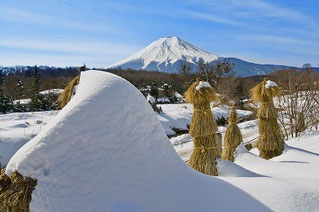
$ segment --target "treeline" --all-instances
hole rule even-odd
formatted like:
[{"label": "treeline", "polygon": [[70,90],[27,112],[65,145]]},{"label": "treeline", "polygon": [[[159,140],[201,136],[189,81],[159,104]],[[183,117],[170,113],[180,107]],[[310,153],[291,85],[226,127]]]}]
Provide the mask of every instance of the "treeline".
[{"label": "treeline", "polygon": [[[51,110],[56,108],[55,102],[57,98],[57,94],[42,94],[39,92],[46,90],[60,88],[64,89],[70,80],[79,73],[78,68],[70,67],[65,69],[52,67],[42,66],[40,68],[36,66],[31,67],[29,66],[24,67],[20,66],[14,67],[1,67],[0,72],[0,113],[34,111]],[[22,100],[20,101],[14,101],[16,100]]]},{"label": "treeline", "polygon": [[[71,66],[63,68],[59,67],[41,66],[36,66],[39,73],[42,77],[73,77],[77,75],[79,67],[71,67]],[[32,77],[34,70],[35,66],[18,66],[8,67],[0,66],[0,71],[4,74],[8,76]]]},{"label": "treeline", "polygon": [[[209,66],[205,64],[201,64],[199,71],[193,72],[187,64],[183,65],[179,73],[172,74],[155,71],[134,70],[110,69],[102,69],[101,71],[111,72],[122,77],[130,82],[140,90],[145,95],[150,94],[157,98],[161,101],[167,103],[174,103],[178,102],[177,96],[176,92],[182,95],[190,85],[194,82],[197,77],[210,82],[213,87],[226,99],[240,99],[248,96],[248,92],[250,88],[259,82],[259,77],[243,78],[239,78],[234,75],[233,69],[231,64],[226,62],[217,64],[213,66]],[[53,103],[54,98],[50,96],[51,101],[47,102],[42,99],[43,104],[36,107],[28,105],[18,107],[13,105],[13,100],[26,99],[33,99],[37,96],[39,91],[60,88],[64,88],[73,78],[79,74],[79,68],[73,67],[60,68],[45,66],[17,66],[13,67],[0,67],[0,73],[2,80],[1,86],[2,98],[2,103],[8,105],[11,101],[11,106],[1,112],[20,111],[23,109],[27,111],[53,109],[55,108],[48,105]],[[38,78],[37,83],[34,82],[36,76]],[[81,70],[87,70],[84,65]]]},{"label": "treeline", "polygon": [[[237,102],[241,99],[249,98],[249,90],[261,81],[266,76],[254,76],[245,78],[237,77],[234,72],[233,65],[227,61],[223,61],[213,65],[205,64],[199,64],[199,70],[194,72],[188,64],[182,64],[179,72],[173,74],[155,71],[136,70],[124,69],[99,69],[102,71],[110,72],[120,76],[132,83],[135,86],[145,95],[150,94],[155,97],[173,103],[177,102],[176,92],[182,95],[191,84],[198,78],[209,82],[216,90],[220,94],[220,98],[226,102],[231,100]],[[78,75],[80,71],[78,67],[71,67],[61,68],[45,66],[17,66],[13,67],[0,67],[1,83],[1,93],[3,102],[12,102],[18,99],[33,99],[40,91],[59,88],[63,89],[74,77]],[[313,74],[318,74],[309,65],[303,69],[289,69],[291,73],[302,73],[312,70]],[[29,110],[44,110],[48,108],[52,109],[54,107],[49,106],[55,99],[50,97],[50,102],[46,106],[30,107]],[[278,79],[273,80],[278,81],[287,80],[287,77],[282,77],[277,74],[283,71],[276,71],[271,76]],[[281,86],[285,86],[286,83],[280,82]],[[39,77],[35,84],[35,76]],[[81,70],[87,70],[84,65]]]}]

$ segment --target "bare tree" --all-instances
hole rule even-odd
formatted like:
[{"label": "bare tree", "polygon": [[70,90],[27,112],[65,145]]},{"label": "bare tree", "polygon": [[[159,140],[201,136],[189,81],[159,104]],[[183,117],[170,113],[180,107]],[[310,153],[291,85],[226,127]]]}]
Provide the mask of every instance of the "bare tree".
[{"label": "bare tree", "polygon": [[200,75],[208,82],[213,86],[216,87],[220,84],[221,79],[227,77],[233,77],[235,74],[233,67],[234,65],[230,63],[227,59],[222,60],[224,61],[219,61],[214,64],[207,63],[203,63],[203,61],[199,61],[198,66],[199,70],[198,70]]},{"label": "bare tree", "polygon": [[308,66],[304,66],[302,70],[292,69],[281,70],[276,72],[271,75],[271,78],[275,80],[284,90],[284,94],[279,98],[277,99],[278,105],[281,108],[279,113],[280,121],[286,137],[296,137],[300,135],[300,133],[308,129],[318,128],[319,120],[319,75],[311,66],[307,65]]}]

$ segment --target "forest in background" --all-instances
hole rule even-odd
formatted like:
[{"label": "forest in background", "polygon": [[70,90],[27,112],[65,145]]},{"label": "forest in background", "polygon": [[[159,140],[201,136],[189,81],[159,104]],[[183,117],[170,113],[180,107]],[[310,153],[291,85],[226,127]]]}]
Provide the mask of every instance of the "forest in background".
[{"label": "forest in background", "polygon": [[[151,71],[123,69],[99,69],[99,70],[113,73],[122,77],[130,82],[136,87],[145,95],[150,93],[157,98],[165,98],[169,100],[167,103],[175,103],[179,101],[175,98],[175,92],[182,95],[193,82],[197,78],[207,81],[213,86],[225,101],[233,101],[238,102],[241,100],[249,98],[249,90],[261,81],[266,76],[254,76],[243,78],[236,76],[233,70],[233,65],[225,61],[215,65],[199,64],[199,71],[193,72],[187,64],[181,66],[179,73],[170,74],[156,71]],[[85,66],[79,67],[70,67],[60,68],[44,66],[17,66],[13,67],[0,67],[1,87],[1,112],[20,111],[22,110],[31,111],[55,109],[54,103],[57,96],[44,96],[38,95],[40,91],[59,88],[64,89],[71,80],[79,74],[80,70],[88,70]],[[317,80],[318,73],[309,64],[300,69],[291,69],[275,71],[269,77],[280,84],[281,86],[286,87],[287,82],[282,82],[287,80],[287,76],[282,77],[283,73],[288,73],[295,78],[306,78],[301,77],[302,73],[312,73],[312,78]],[[31,99],[34,105],[24,106],[25,108],[14,110],[13,101],[20,99]]]}]

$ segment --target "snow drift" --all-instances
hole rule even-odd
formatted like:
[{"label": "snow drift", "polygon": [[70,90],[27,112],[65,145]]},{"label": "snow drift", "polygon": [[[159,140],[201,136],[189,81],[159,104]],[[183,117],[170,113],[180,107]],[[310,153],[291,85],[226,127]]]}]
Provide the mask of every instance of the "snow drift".
[{"label": "snow drift", "polygon": [[8,164],[6,173],[10,175],[14,170],[18,170],[22,175],[31,177],[38,180],[38,184],[33,192],[30,207],[31,211],[214,211],[231,211],[235,209],[239,211],[265,211],[270,210],[243,191],[222,180],[199,173],[187,166],[178,156],[171,145],[158,119],[141,93],[130,83],[119,77],[108,73],[96,71],[82,72],[76,95],[38,135],[22,147],[12,158]]}]

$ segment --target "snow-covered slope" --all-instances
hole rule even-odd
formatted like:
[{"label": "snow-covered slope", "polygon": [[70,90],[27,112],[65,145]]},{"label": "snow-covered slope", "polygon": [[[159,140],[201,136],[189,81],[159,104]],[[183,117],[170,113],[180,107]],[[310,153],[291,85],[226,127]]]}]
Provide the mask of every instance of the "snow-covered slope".
[{"label": "snow-covered slope", "polygon": [[8,164],[6,173],[10,175],[15,169],[25,176],[29,176],[38,180],[37,185],[32,195],[31,211],[124,211],[235,211],[268,211],[269,209],[245,192],[220,179],[202,174],[188,167],[175,152],[154,112],[142,94],[132,84],[117,76],[109,73],[96,71],[82,72],[76,95],[70,101],[37,136],[27,143],[12,157]]},{"label": "snow-covered slope", "polygon": [[114,69],[118,68],[139,70],[158,71],[173,73],[179,72],[183,64],[188,63],[195,71],[199,69],[197,64],[200,60],[205,63],[210,63],[214,64],[218,61],[223,61],[225,59],[234,64],[234,69],[237,75],[244,77],[255,75],[265,75],[282,68],[287,68],[287,66],[278,65],[258,64],[248,62],[235,58],[219,57],[216,55],[203,50],[175,36],[170,36],[166,37],[163,37],[157,40],[138,52],[108,67]]},{"label": "snow-covered slope", "polygon": [[173,36],[169,36],[167,37],[163,37],[153,42],[149,45],[140,51],[125,59],[116,63],[107,68],[119,68],[127,69],[127,68],[139,70],[140,69],[148,70],[169,72],[171,73],[176,72],[180,69],[183,62],[186,62],[190,64],[195,67],[200,60],[205,63],[209,63],[217,59],[218,56],[205,51],[177,37]]}]

